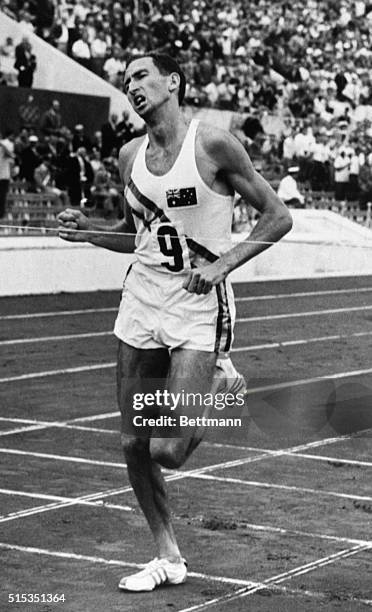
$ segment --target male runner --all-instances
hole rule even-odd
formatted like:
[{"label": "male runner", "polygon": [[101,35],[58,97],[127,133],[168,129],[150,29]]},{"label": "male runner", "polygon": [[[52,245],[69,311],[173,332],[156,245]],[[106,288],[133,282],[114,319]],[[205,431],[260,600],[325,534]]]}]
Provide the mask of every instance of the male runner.
[{"label": "male runner", "polygon": [[[164,482],[160,467],[179,468],[201,440],[200,431],[195,427],[134,427],[133,397],[138,393],[154,393],[162,387],[170,393],[211,392],[218,353],[228,353],[232,339],[234,308],[231,284],[225,279],[231,271],[254,257],[290,230],[291,218],[287,209],[264,179],[255,172],[245,150],[230,133],[194,120],[188,124],[180,110],[185,88],[185,78],[178,64],[168,56],[152,53],[132,61],[127,67],[124,79],[124,88],[132,107],[147,123],[147,135],[130,141],[120,150],[119,167],[125,189],[126,209],[125,219],[111,229],[124,235],[99,234],[102,227],[85,217],[81,212],[69,209],[60,215],[60,236],[67,240],[85,240],[102,247],[121,252],[136,252],[136,260],[126,277],[115,332],[119,339],[118,372],[118,399],[123,418],[122,439],[130,481],[156,542],[158,556],[141,571],[122,579],[118,588],[134,591],[150,591],[160,584],[179,584],[186,580],[187,568],[179,549],[171,522]],[[247,242],[231,246],[232,203],[235,190],[262,214]],[[142,411],[142,416],[163,414],[163,405]],[[177,414],[187,414],[188,406],[177,405]],[[235,377],[236,373],[229,359],[225,361]],[[87,234],[73,231],[78,229],[92,232]],[[133,230],[133,220],[137,236],[129,235]]]}]

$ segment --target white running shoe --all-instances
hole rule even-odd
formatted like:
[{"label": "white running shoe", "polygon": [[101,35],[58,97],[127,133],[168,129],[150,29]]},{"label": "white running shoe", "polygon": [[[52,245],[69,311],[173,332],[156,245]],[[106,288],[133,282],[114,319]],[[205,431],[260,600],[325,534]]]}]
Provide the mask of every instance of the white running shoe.
[{"label": "white running shoe", "polygon": [[235,368],[230,358],[218,358],[216,364],[213,385],[212,389],[213,393],[233,393],[236,397],[237,393],[245,395],[247,388],[245,379]]},{"label": "white running shoe", "polygon": [[167,584],[177,585],[185,582],[187,575],[187,566],[185,561],[175,562],[171,562],[165,558],[155,558],[144,567],[144,569],[132,575],[123,577],[118,585],[121,590],[133,591],[137,592],[154,590],[158,585]]}]

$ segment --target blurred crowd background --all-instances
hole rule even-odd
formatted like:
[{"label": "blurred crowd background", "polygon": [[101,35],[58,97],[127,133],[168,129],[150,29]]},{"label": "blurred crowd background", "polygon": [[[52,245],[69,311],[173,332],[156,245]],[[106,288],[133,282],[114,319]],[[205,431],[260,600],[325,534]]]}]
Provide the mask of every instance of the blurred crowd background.
[{"label": "blurred crowd background", "polygon": [[[282,180],[290,167],[298,167],[298,173],[290,172],[300,184],[307,184],[314,190],[333,191],[336,200],[356,200],[363,209],[372,199],[372,2],[361,0],[122,0],[0,0],[0,10],[22,23],[25,36],[16,46],[10,37],[0,41],[0,83],[4,86],[32,87],[33,77],[43,59],[34,55],[27,33],[34,33],[121,90],[126,63],[134,56],[153,50],[169,53],[179,61],[187,76],[186,104],[197,108],[205,107],[234,112],[233,130],[249,152],[257,169],[270,179]],[[127,117],[113,116],[92,139],[85,136],[83,124],[67,130],[55,99],[48,112],[38,116],[30,94],[29,109],[24,109],[21,132],[3,134],[0,156],[13,160],[12,175],[28,181],[32,190],[43,190],[48,182],[43,173],[50,175],[50,186],[66,192],[73,205],[80,197],[89,198],[100,190],[115,189],[118,182],[116,160],[118,148],[136,134]],[[82,179],[71,186],[72,166]],[[0,183],[9,177],[0,175]]]}]

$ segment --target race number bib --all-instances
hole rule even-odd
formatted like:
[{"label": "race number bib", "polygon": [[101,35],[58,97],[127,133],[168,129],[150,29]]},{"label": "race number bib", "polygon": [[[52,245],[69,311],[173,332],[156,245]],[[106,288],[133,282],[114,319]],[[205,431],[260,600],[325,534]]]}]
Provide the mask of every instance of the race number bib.
[{"label": "race number bib", "polygon": [[186,242],[186,238],[180,225],[175,223],[168,222],[164,223],[159,223],[154,229],[153,235],[154,247],[159,253],[159,260],[160,264],[172,272],[178,272],[191,268],[188,247]]}]

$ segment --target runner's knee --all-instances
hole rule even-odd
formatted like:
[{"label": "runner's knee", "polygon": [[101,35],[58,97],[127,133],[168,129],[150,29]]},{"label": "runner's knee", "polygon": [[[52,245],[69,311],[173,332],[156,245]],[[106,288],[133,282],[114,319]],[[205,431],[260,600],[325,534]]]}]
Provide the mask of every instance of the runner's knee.
[{"label": "runner's knee", "polygon": [[148,440],[124,434],[121,434],[121,443],[123,451],[128,463],[131,460],[135,459],[143,453],[148,447]]},{"label": "runner's knee", "polygon": [[182,440],[166,440],[157,438],[153,438],[150,443],[150,454],[152,459],[164,467],[171,469],[176,469],[182,466],[186,459],[185,448]]}]

